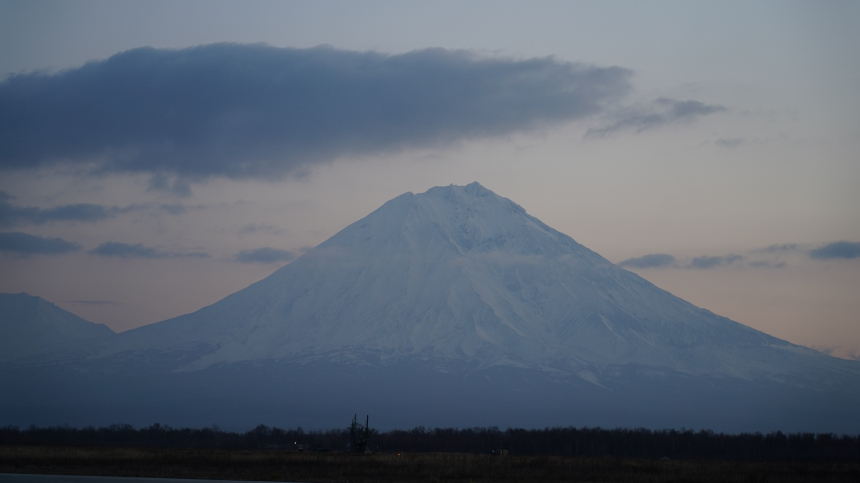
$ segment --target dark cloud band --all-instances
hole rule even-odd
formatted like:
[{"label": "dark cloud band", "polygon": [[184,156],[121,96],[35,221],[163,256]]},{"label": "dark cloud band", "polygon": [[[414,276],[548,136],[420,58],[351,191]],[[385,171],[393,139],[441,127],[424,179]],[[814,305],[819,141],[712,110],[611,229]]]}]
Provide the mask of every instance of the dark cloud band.
[{"label": "dark cloud band", "polygon": [[145,259],[178,258],[209,258],[209,255],[203,252],[179,253],[181,252],[165,252],[152,247],[147,247],[141,244],[129,244],[118,242],[105,242],[88,252],[89,254],[107,257],[116,257],[124,259],[134,259],[132,258]]},{"label": "dark cloud band", "polygon": [[[8,202],[14,198],[4,192],[0,192],[0,227],[12,227],[61,221],[78,222],[96,222],[115,217],[121,214],[144,210],[151,206],[134,204],[125,207],[107,206],[85,203],[63,205],[45,209],[34,207],[21,207]],[[185,210],[184,206],[177,204],[162,205],[157,209],[174,215],[182,214]]]},{"label": "dark cloud band", "polygon": [[690,264],[691,268],[705,269],[714,268],[722,266],[732,265],[736,262],[743,260],[744,257],[737,255],[727,255],[725,256],[702,256],[693,258]]},{"label": "dark cloud band", "polygon": [[840,242],[834,242],[809,251],[809,256],[815,259],[847,259],[860,258],[860,242],[838,241]]},{"label": "dark cloud band", "polygon": [[681,101],[672,99],[662,98],[655,100],[648,108],[630,109],[615,114],[610,122],[601,127],[588,129],[586,137],[605,137],[620,131],[631,130],[640,132],[672,124],[687,123],[700,117],[727,110],[722,105],[710,105],[694,100]]},{"label": "dark cloud band", "polygon": [[[629,259],[618,263],[619,266],[638,269],[667,267],[687,269],[708,269],[717,267],[734,265],[744,261],[745,257],[733,254],[724,256],[700,256],[685,260],[677,260],[674,256],[667,254],[650,254],[643,256]],[[782,268],[785,264],[775,264],[768,262],[757,262],[754,261],[747,264],[754,267]]]},{"label": "dark cloud band", "polygon": [[9,227],[30,224],[41,224],[53,221],[100,221],[111,217],[121,210],[93,204],[71,204],[48,209],[42,209],[35,207],[23,207],[15,206],[7,202],[0,201],[0,226]]},{"label": "dark cloud band", "polygon": [[617,265],[624,267],[637,268],[651,268],[672,266],[675,261],[675,257],[668,254],[650,254],[641,257],[633,258],[621,262]]},{"label": "dark cloud band", "polygon": [[[820,260],[853,259],[860,258],[860,242],[839,241],[826,244],[811,250],[806,246],[797,243],[783,244],[775,244],[748,252],[752,259],[741,255],[733,254],[722,256],[699,256],[691,259],[679,261],[671,255],[665,254],[651,254],[618,262],[619,266],[639,269],[661,267],[668,267],[688,269],[709,269],[728,266],[775,269],[781,269],[786,267],[786,262],[779,260],[779,254],[797,252],[807,255],[811,258]],[[765,255],[765,259],[760,258]]]},{"label": "dark cloud band", "polygon": [[[280,176],[299,173],[313,163],[329,161],[343,155],[364,155],[412,147],[443,145],[469,138],[502,134],[592,116],[629,91],[630,71],[617,67],[603,68],[542,58],[519,60],[480,57],[465,51],[430,49],[395,55],[337,50],[332,48],[292,49],[257,45],[216,44],[180,50],[136,49],[54,75],[34,73],[11,76],[0,84],[0,169],[27,169],[63,163],[82,163],[108,172],[139,172],[155,174],[153,188],[170,188],[167,175],[184,179],[226,176],[234,178]],[[668,110],[685,110],[683,105],[673,105]]]},{"label": "dark cloud band", "polygon": [[0,234],[0,251],[25,256],[39,254],[61,254],[78,251],[80,249],[80,245],[76,243],[67,241],[60,238],[49,238],[36,236],[21,232],[4,232]]}]

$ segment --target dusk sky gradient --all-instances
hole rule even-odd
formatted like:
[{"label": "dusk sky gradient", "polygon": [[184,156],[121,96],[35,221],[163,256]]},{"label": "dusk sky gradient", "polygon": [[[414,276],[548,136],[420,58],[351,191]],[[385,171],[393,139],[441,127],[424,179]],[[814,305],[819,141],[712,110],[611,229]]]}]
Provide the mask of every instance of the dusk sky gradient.
[{"label": "dusk sky gradient", "polygon": [[86,319],[121,331],[197,310],[255,282],[399,194],[476,181],[598,253],[692,303],[778,337],[846,358],[860,358],[860,25],[860,4],[851,1],[705,2],[424,2],[0,1],[0,292],[25,292],[42,297]]}]

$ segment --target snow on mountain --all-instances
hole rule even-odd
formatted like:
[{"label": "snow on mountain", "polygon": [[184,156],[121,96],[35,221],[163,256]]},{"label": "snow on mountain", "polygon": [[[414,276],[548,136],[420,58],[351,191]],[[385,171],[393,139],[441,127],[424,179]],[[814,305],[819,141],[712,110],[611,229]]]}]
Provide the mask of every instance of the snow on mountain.
[{"label": "snow on mountain", "polygon": [[474,182],[467,186],[436,187],[422,194],[407,193],[392,200],[265,279],[196,312],[124,333],[103,355],[182,352],[181,371],[198,370],[217,364],[259,360],[393,363],[407,356],[430,360],[441,372],[464,362],[482,367],[505,366],[538,369],[547,373],[571,374],[598,384],[620,366],[635,365],[661,371],[752,380],[821,379],[822,374],[857,373],[856,365],[843,364],[814,351],[786,342],[691,305],[614,264],[526,213],[523,208]]},{"label": "snow on mountain", "polygon": [[16,294],[0,293],[0,360],[10,360],[54,352],[70,351],[85,343],[107,342],[117,335],[106,326],[89,322],[39,297],[23,293]]},{"label": "snow on mountain", "polygon": [[[344,424],[354,412],[370,414],[383,427],[498,425],[502,427],[591,426],[698,427],[726,431],[860,431],[860,362],[837,359],[775,338],[691,305],[617,266],[531,216],[516,204],[476,184],[438,187],[421,194],[404,193],[268,277],[197,312],[118,334],[99,345],[0,365],[0,424],[164,424],[200,426],[214,423],[244,430],[260,423],[330,429]],[[56,324],[30,325],[31,334],[61,333]],[[7,327],[20,327],[4,314],[1,344],[10,339]],[[30,296],[45,314],[52,305]]]}]

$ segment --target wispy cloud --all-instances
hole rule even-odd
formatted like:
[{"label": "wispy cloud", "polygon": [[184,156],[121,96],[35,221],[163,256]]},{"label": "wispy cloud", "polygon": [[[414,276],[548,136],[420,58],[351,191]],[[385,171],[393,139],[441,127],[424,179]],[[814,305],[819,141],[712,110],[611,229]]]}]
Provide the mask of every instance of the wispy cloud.
[{"label": "wispy cloud", "polygon": [[710,105],[694,100],[681,101],[672,99],[660,98],[647,107],[629,108],[614,115],[614,119],[604,126],[595,128],[589,128],[585,137],[604,137],[620,131],[631,130],[638,132],[653,129],[667,125],[691,122],[698,118],[726,110],[723,106],[714,104]]},{"label": "wispy cloud", "polygon": [[679,259],[669,254],[650,254],[644,256],[628,259],[618,263],[619,266],[636,269],[663,268],[690,269],[710,269],[728,266],[746,266],[758,268],[783,268],[785,263],[766,260],[755,260],[749,261],[745,256],[734,254],[719,256],[704,255],[690,258]]},{"label": "wispy cloud", "polygon": [[[149,205],[141,205],[135,204],[124,207],[108,206],[86,203],[63,205],[49,208],[29,207],[16,206],[9,202],[13,197],[4,192],[0,192],[0,227],[11,227],[43,224],[60,221],[77,222],[96,222],[112,218],[122,214],[149,209]],[[162,205],[159,209],[171,214],[180,214],[181,205]]]},{"label": "wispy cloud", "polygon": [[[468,51],[429,49],[394,55],[340,50],[328,47],[304,49],[279,48],[263,45],[215,44],[179,50],[140,48],[55,74],[33,73],[14,75],[0,82],[0,169],[27,169],[61,164],[94,165],[98,171],[152,174],[150,188],[187,193],[189,181],[213,176],[270,178],[301,174],[311,165],[347,155],[363,155],[414,147],[446,145],[470,138],[504,134],[597,115],[629,91],[631,71],[618,67],[601,67],[560,61],[553,58],[510,59],[482,57]],[[659,100],[659,119],[642,118],[626,123],[642,128],[659,123],[706,114],[717,108],[692,101]]]},{"label": "wispy cloud", "polygon": [[106,242],[87,252],[90,254],[107,257],[116,257],[124,259],[140,258],[145,259],[178,258],[209,258],[209,255],[203,252],[193,252],[187,253],[162,251],[153,247],[147,247],[141,244],[129,244],[118,242]]},{"label": "wispy cloud", "polygon": [[42,224],[53,221],[80,221],[91,222],[103,220],[113,216],[118,212],[118,208],[109,208],[94,204],[70,204],[47,209],[43,209],[35,207],[24,207],[16,206],[6,201],[0,201],[0,226],[9,227],[31,224]]},{"label": "wispy cloud", "polygon": [[238,253],[235,258],[237,261],[245,263],[263,263],[286,262],[291,261],[296,258],[296,254],[291,251],[277,249],[269,247],[264,247],[252,250],[244,250]]},{"label": "wispy cloud", "polygon": [[780,269],[786,267],[786,263],[781,261],[756,260],[747,262],[747,266],[755,268],[767,268]]},{"label": "wispy cloud", "polygon": [[628,259],[618,263],[619,266],[637,268],[648,268],[667,267],[672,266],[675,261],[675,257],[668,254],[650,254],[644,256]]},{"label": "wispy cloud", "polygon": [[831,345],[820,344],[816,345],[809,345],[809,347],[824,354],[850,360],[856,360],[860,361],[860,351],[854,350],[850,350],[841,345]]},{"label": "wispy cloud", "polygon": [[753,250],[753,252],[769,253],[788,252],[796,251],[802,248],[800,244],[793,243],[791,244],[777,244],[771,245],[767,247],[762,248]]},{"label": "wispy cloud", "polygon": [[809,251],[808,253],[811,258],[818,259],[849,259],[860,258],[860,242],[837,241]]},{"label": "wispy cloud", "polygon": [[824,345],[818,344],[820,345],[809,345],[810,348],[827,355],[833,355],[834,353],[841,346],[833,345]]},{"label": "wispy cloud", "polygon": [[74,242],[70,242],[59,238],[49,238],[37,236],[21,232],[2,232],[0,235],[0,251],[25,256],[40,254],[47,254],[51,255],[62,254],[73,252],[80,250],[80,245]]},{"label": "wispy cloud", "polygon": [[691,268],[704,269],[715,268],[717,267],[731,265],[744,259],[744,257],[739,255],[728,255],[724,256],[704,256],[694,257],[688,265]]},{"label": "wispy cloud", "polygon": [[853,259],[860,258],[860,242],[839,241],[825,244],[816,248],[812,248],[808,245],[795,243],[775,244],[765,247],[750,250],[743,255],[733,254],[718,256],[705,255],[684,259],[680,259],[668,254],[652,254],[629,259],[618,263],[619,266],[637,269],[658,268],[663,267],[687,269],[709,269],[728,266],[771,269],[784,269],[787,265],[786,260],[797,262],[804,257],[820,260]]}]

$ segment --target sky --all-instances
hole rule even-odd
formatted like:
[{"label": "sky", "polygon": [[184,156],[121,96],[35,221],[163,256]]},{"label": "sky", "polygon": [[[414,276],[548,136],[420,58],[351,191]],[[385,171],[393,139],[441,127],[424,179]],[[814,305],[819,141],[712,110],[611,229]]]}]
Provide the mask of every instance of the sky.
[{"label": "sky", "polygon": [[197,310],[264,277],[397,195],[475,180],[598,253],[692,303],[788,341],[847,358],[860,358],[860,32],[860,3],[848,1],[599,2],[407,1],[224,2],[220,1],[0,1],[0,292],[36,294],[86,319],[122,331]]}]

